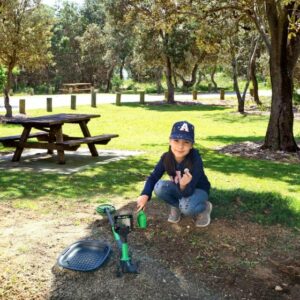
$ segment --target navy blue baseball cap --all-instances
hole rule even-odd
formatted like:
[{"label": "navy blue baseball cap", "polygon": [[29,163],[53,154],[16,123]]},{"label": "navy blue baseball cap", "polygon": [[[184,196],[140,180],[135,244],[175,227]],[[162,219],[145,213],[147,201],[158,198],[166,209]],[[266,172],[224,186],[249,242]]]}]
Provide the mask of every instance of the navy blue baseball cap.
[{"label": "navy blue baseball cap", "polygon": [[194,143],[194,126],[190,123],[186,121],[180,121],[178,122],[177,122],[173,125],[172,130],[170,135],[170,139],[182,139],[192,142],[190,143]]}]

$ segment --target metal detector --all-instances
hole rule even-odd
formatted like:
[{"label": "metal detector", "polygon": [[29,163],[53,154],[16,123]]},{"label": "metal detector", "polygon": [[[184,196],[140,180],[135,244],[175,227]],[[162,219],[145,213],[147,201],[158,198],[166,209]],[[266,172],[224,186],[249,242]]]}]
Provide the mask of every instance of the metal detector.
[{"label": "metal detector", "polygon": [[133,230],[133,218],[132,214],[115,215],[113,219],[111,214],[115,212],[115,207],[109,204],[100,204],[96,209],[97,213],[104,215],[106,214],[109,220],[114,238],[117,243],[118,247],[120,251],[120,255],[119,264],[117,270],[117,276],[121,276],[123,272],[124,273],[138,273],[137,269],[138,267],[137,263],[133,263],[129,254],[129,250],[127,241],[127,237],[129,233]]}]

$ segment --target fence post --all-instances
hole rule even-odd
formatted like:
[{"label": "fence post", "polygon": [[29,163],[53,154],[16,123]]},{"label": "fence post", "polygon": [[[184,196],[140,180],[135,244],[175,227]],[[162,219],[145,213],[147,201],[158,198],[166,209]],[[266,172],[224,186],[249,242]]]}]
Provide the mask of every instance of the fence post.
[{"label": "fence post", "polygon": [[22,114],[26,114],[25,109],[25,99],[20,99],[19,102],[19,113]]},{"label": "fence post", "polygon": [[76,95],[71,95],[71,108],[72,110],[76,110]]},{"label": "fence post", "polygon": [[254,89],[252,88],[250,88],[250,96],[253,97],[254,97]]},{"label": "fence post", "polygon": [[197,90],[193,90],[192,94],[193,98],[193,100],[197,100]]},{"label": "fence post", "polygon": [[225,100],[225,90],[224,89],[220,89],[220,100]]},{"label": "fence post", "polygon": [[122,93],[118,92],[116,94],[116,104],[117,106],[121,106],[121,94]]},{"label": "fence post", "polygon": [[91,94],[91,107],[97,108],[95,107],[97,107],[96,104],[96,91],[95,93],[94,89],[92,89]]},{"label": "fence post", "polygon": [[144,104],[145,102],[145,91],[140,91],[140,104]]},{"label": "fence post", "polygon": [[47,112],[52,112],[52,98],[48,97],[50,98],[47,98]]}]

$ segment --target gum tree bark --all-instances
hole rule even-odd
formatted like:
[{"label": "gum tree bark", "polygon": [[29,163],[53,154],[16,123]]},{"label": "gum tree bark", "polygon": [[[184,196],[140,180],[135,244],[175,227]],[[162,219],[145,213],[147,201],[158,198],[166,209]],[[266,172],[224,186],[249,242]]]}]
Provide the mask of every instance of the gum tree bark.
[{"label": "gum tree bark", "polygon": [[[299,33],[289,38],[289,18],[294,8],[295,2],[286,6],[282,6],[280,11],[275,1],[266,1],[266,11],[270,32],[270,45],[269,49],[270,55],[270,69],[272,88],[272,95],[271,112],[268,126],[263,148],[268,148],[274,150],[281,150],[290,152],[294,152],[299,149],[295,141],[293,130],[294,117],[292,104],[293,86],[293,74],[300,52],[300,38]],[[299,8],[297,4],[297,9]]]},{"label": "gum tree bark", "polygon": [[12,73],[13,71],[13,67],[14,63],[11,63],[7,71],[7,79],[6,84],[4,90],[4,104],[6,111],[5,117],[11,118],[12,116],[12,107],[10,104],[9,93],[11,88],[13,77]]}]

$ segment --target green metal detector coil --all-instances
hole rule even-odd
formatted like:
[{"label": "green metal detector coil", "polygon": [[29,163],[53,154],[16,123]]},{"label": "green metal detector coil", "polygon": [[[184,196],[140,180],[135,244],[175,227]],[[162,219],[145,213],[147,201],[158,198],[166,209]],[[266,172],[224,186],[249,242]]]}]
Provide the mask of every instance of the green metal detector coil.
[{"label": "green metal detector coil", "polygon": [[115,208],[113,205],[107,204],[103,204],[99,205],[96,209],[96,212],[102,215],[104,215],[108,212],[110,213],[114,213],[116,209]]}]

